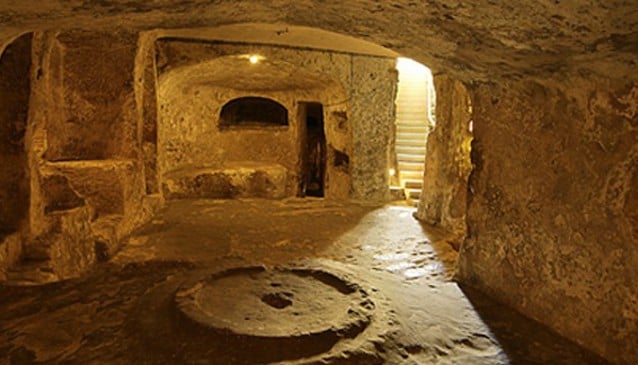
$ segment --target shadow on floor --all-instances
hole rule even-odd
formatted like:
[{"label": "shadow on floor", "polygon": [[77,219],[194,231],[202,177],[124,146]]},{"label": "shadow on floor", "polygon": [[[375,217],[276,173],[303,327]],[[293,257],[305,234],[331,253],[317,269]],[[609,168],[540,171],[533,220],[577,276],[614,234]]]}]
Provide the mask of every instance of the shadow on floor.
[{"label": "shadow on floor", "polygon": [[610,363],[597,355],[558,335],[545,326],[528,318],[508,307],[492,300],[474,288],[458,284],[474,308],[476,312],[489,329],[512,365],[543,364],[605,365]]},{"label": "shadow on floor", "polygon": [[440,227],[431,225],[420,220],[413,215],[415,221],[421,228],[426,237],[430,240],[430,244],[438,259],[443,266],[446,272],[449,273],[449,278],[453,277],[456,270],[456,264],[458,259],[459,247],[462,240],[451,232]]}]

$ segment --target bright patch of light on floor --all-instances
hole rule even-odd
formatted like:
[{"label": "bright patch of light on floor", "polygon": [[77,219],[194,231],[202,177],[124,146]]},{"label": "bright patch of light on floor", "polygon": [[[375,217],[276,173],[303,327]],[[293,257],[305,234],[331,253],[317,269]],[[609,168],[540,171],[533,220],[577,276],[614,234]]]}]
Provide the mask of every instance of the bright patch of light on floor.
[{"label": "bright patch of light on floor", "polygon": [[412,269],[407,269],[403,274],[406,279],[416,279],[427,275],[433,272],[433,270],[429,270],[424,268],[410,268]]},{"label": "bright patch of light on floor", "polygon": [[384,261],[396,261],[405,260],[409,258],[409,254],[407,253],[392,253],[388,254],[376,255],[374,257],[375,260]]}]

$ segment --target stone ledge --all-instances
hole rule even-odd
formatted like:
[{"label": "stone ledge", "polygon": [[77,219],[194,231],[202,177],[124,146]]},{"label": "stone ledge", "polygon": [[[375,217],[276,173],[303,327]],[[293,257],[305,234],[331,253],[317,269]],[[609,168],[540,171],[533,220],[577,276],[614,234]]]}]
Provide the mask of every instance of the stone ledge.
[{"label": "stone ledge", "polygon": [[80,161],[68,161],[48,163],[43,172],[43,176],[59,176],[68,182],[70,188],[74,190],[77,195],[85,200],[87,204],[94,208],[98,216],[117,214],[126,214],[126,202],[130,202],[135,179],[135,162],[131,160],[82,160]]},{"label": "stone ledge", "polygon": [[213,168],[188,168],[174,171],[165,175],[162,184],[162,192],[165,199],[169,200],[178,199],[201,198],[224,199],[242,197],[253,197],[275,199],[281,199],[286,197],[286,192],[288,176],[288,169],[278,164],[266,164],[251,162],[242,163],[238,162],[229,164],[223,167]]}]

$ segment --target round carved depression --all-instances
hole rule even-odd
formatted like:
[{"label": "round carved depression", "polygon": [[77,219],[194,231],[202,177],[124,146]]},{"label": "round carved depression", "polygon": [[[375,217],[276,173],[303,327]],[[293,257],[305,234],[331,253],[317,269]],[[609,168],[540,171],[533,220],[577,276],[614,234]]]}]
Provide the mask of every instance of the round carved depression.
[{"label": "round carved depression", "polygon": [[203,279],[191,286],[181,288],[176,294],[176,303],[180,312],[199,325],[212,330],[218,330],[239,335],[275,338],[287,338],[332,332],[343,334],[363,329],[369,321],[370,313],[374,306],[368,295],[361,287],[324,271],[308,269],[275,269],[269,270],[259,267],[252,267],[229,270]]},{"label": "round carved depression", "polygon": [[175,295],[176,306],[181,316],[205,333],[221,336],[241,339],[243,348],[250,347],[253,353],[263,346],[263,351],[272,354],[273,348],[279,348],[277,360],[301,358],[327,351],[343,338],[354,338],[366,328],[371,320],[374,304],[364,289],[358,285],[328,272],[317,269],[295,268],[274,268],[250,267],[229,270],[206,277],[194,283],[187,284],[180,288]]}]

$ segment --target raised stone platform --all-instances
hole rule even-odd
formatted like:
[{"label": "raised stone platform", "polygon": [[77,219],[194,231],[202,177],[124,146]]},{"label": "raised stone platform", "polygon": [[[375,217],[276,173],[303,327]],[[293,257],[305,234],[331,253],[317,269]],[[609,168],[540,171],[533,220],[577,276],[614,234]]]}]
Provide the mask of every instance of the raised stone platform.
[{"label": "raised stone platform", "polygon": [[280,199],[287,196],[288,169],[278,164],[269,164],[250,162],[234,162],[221,167],[186,168],[170,172],[164,176],[162,184],[162,192],[165,199],[209,198],[214,199],[221,199],[243,197],[253,197],[275,199]]}]

